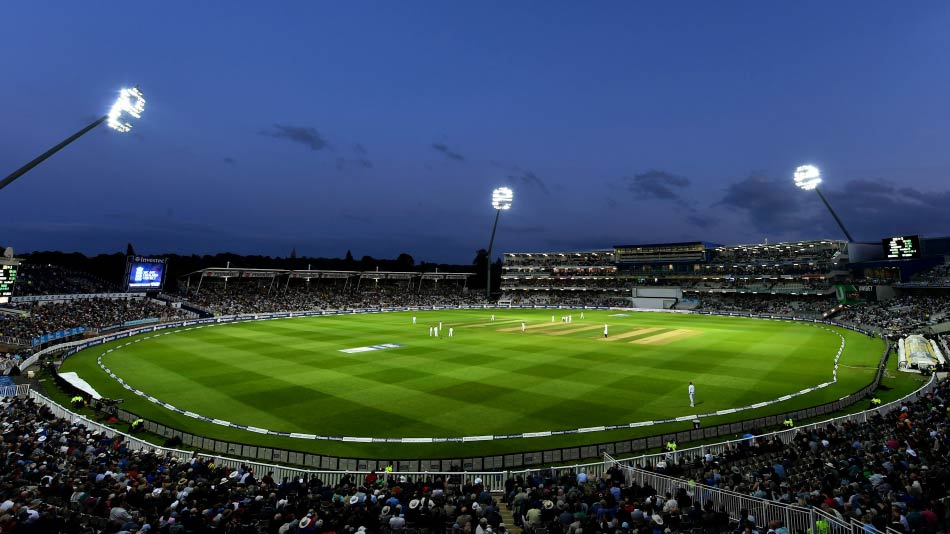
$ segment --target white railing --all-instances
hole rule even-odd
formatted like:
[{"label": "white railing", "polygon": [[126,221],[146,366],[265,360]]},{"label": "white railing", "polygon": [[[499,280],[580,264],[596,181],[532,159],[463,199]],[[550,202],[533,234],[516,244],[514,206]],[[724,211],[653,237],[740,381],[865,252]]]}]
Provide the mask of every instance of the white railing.
[{"label": "white railing", "polygon": [[[110,437],[121,436],[129,449],[133,451],[159,452],[164,456],[170,456],[181,461],[187,461],[195,457],[204,459],[212,458],[217,466],[224,466],[235,470],[245,465],[254,468],[258,474],[272,472],[275,480],[279,481],[292,477],[319,478],[325,483],[334,485],[340,482],[344,476],[348,474],[360,480],[370,471],[322,470],[296,468],[282,465],[264,463],[159,446],[101,424],[64,408],[36,391],[30,390],[29,395],[36,403],[48,406],[56,417],[66,419],[73,423],[79,423],[96,432],[100,432]],[[459,484],[480,478],[487,489],[493,492],[503,492],[507,473],[503,471],[485,472],[401,471],[377,473],[382,477],[394,477],[405,476],[415,479],[440,477],[447,478],[457,478]]]},{"label": "white railing", "polygon": [[30,391],[30,387],[29,384],[17,384],[19,385],[4,386],[0,387],[0,397],[4,397],[15,396],[21,398],[27,397]]},{"label": "white railing", "polygon": [[[758,498],[735,492],[712,487],[624,465],[605,454],[605,463],[617,465],[623,469],[627,483],[653,487],[659,495],[669,494],[675,496],[681,489],[694,500],[704,504],[709,502],[717,509],[724,508],[732,520],[738,520],[741,516],[740,512],[745,509],[758,527],[767,527],[771,521],[779,521],[788,528],[789,532],[805,532],[837,534],[852,534],[855,525],[813,507],[806,507]],[[816,522],[825,521],[827,528],[817,528]]]},{"label": "white railing", "polygon": [[757,435],[752,438],[741,438],[683,449],[679,449],[674,453],[657,453],[617,459],[621,462],[636,462],[635,465],[653,467],[661,460],[671,460],[676,461],[684,455],[688,457],[703,456],[708,453],[718,456],[724,451],[750,439],[769,438],[775,438],[786,444],[790,443],[798,431],[822,427],[831,424],[850,422],[861,424],[867,423],[874,414],[887,414],[894,410],[899,409],[902,403],[908,400],[914,400],[930,392],[938,382],[935,374],[924,386],[902,398],[869,410],[812,423],[790,429],[778,431]]}]

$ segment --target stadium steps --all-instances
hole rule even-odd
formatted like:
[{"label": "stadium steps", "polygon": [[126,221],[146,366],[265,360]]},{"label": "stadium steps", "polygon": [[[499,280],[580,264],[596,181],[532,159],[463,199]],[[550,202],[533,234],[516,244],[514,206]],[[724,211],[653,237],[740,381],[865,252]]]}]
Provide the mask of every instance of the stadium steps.
[{"label": "stadium steps", "polygon": [[513,511],[508,509],[509,508],[502,503],[500,506],[498,506],[502,521],[505,525],[509,533],[514,534],[522,534],[522,529],[516,526],[514,520]]}]

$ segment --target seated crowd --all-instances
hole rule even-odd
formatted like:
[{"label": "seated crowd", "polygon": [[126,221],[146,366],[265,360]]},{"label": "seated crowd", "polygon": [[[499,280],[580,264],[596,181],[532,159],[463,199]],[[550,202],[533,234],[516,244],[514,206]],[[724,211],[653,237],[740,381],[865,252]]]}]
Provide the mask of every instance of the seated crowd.
[{"label": "seated crowd", "polygon": [[833,300],[825,297],[816,296],[808,298],[779,295],[731,294],[725,295],[705,294],[700,296],[700,310],[737,312],[791,316],[811,318],[819,318],[836,304]]},{"label": "seated crowd", "polygon": [[[819,429],[798,432],[788,445],[775,438],[760,438],[747,440],[718,454],[690,455],[681,452],[677,458],[659,463],[654,469],[660,473],[706,485],[782,503],[816,507],[842,522],[861,521],[883,531],[887,527],[906,534],[945,531],[950,513],[950,415],[947,386],[941,384],[931,393],[884,416],[876,415],[866,424],[851,423],[831,424]],[[678,511],[708,520],[705,502],[677,503]]]},{"label": "seated crowd", "polygon": [[110,299],[84,299],[80,300],[47,302],[42,304],[20,305],[14,307],[26,313],[20,316],[5,314],[0,315],[0,336],[11,336],[28,342],[35,337],[62,330],[80,327],[95,329],[118,325],[128,321],[150,318],[169,319],[183,316],[179,310],[145,299],[114,300]]},{"label": "seated crowd", "polygon": [[458,284],[448,283],[437,286],[427,284],[422,287],[409,288],[406,284],[383,283],[377,284],[370,282],[361,287],[339,283],[313,283],[309,285],[273,288],[268,285],[258,285],[253,282],[239,283],[221,284],[206,284],[198,291],[182,291],[181,298],[216,315],[232,315],[236,314],[364,308],[446,305],[472,305],[484,303],[484,296],[480,291],[465,288]]},{"label": "seated crowd", "polygon": [[934,296],[915,295],[897,297],[884,302],[875,302],[849,306],[848,308],[834,317],[836,321],[847,322],[857,325],[881,330],[891,336],[900,336],[914,332],[939,321],[950,320],[950,297],[944,296]]},{"label": "seated crowd", "polygon": [[0,416],[3,434],[0,476],[0,531],[55,534],[86,532],[160,533],[165,534],[215,532],[286,534],[311,533],[363,534],[409,530],[443,533],[457,525],[457,533],[506,534],[495,500],[480,479],[464,480],[460,476],[414,479],[403,476],[347,475],[337,484],[326,483],[317,476],[294,479],[274,480],[271,473],[258,473],[246,466],[236,470],[215,465],[213,459],[196,457],[184,462],[158,453],[131,451],[121,437],[110,438],[64,419],[57,419],[47,408],[34,405],[31,399],[4,399]]},{"label": "seated crowd", "polygon": [[24,263],[18,268],[17,277],[14,289],[16,295],[46,295],[89,294],[115,292],[121,291],[116,284],[107,282],[90,274],[69,269],[55,265]]}]

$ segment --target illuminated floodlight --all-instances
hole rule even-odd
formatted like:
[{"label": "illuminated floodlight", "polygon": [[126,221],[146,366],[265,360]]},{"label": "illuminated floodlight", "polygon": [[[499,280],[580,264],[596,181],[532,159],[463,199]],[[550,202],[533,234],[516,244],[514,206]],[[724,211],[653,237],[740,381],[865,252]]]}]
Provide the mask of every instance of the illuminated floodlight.
[{"label": "illuminated floodlight", "polygon": [[133,124],[124,115],[132,116],[132,118],[139,119],[144,111],[146,102],[142,93],[136,86],[132,88],[123,88],[120,92],[119,96],[110,110],[107,123],[110,128],[123,133],[131,130]]},{"label": "illuminated floodlight", "polygon": [[131,119],[136,119],[140,118],[145,108],[145,100],[143,94],[136,86],[132,88],[123,88],[108,114],[101,116],[83,128],[24,165],[0,181],[0,189],[4,188],[56,153],[75,141],[104,122],[111,128],[119,132],[129,132],[132,127]]},{"label": "illuminated floodlight", "polygon": [[796,168],[793,175],[796,186],[804,190],[814,190],[831,214],[842,231],[845,235],[849,243],[854,241],[852,236],[845,227],[843,223],[828,201],[817,186],[822,182],[821,172],[815,165],[803,165]]},{"label": "illuminated floodlight", "polygon": [[507,187],[501,187],[493,190],[492,195],[492,205],[495,210],[509,210],[513,201],[513,191]]},{"label": "illuminated floodlight", "polygon": [[811,190],[815,189],[822,182],[820,170],[816,166],[810,165],[802,165],[797,168],[794,173],[794,179],[796,186],[804,190]]}]

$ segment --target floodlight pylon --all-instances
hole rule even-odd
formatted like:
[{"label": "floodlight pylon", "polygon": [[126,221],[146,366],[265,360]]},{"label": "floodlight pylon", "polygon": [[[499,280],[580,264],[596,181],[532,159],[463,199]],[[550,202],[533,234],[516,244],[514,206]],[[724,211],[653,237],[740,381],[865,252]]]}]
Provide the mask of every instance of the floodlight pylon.
[{"label": "floodlight pylon", "polygon": [[849,243],[854,241],[851,234],[846,228],[840,218],[817,186],[822,182],[822,176],[820,171],[815,165],[803,165],[796,168],[793,176],[796,186],[804,190],[814,190],[822,201],[846,237]]},{"label": "floodlight pylon", "polygon": [[123,120],[123,114],[127,114],[135,118],[139,118],[144,110],[145,100],[140,90],[136,87],[131,89],[121,89],[119,97],[108,114],[104,115],[21,167],[0,181],[0,190],[1,190],[56,153],[78,139],[104,122],[109,121],[110,127],[121,132],[128,132],[133,125],[127,120]]},{"label": "floodlight pylon", "polygon": [[498,223],[502,211],[510,209],[513,202],[513,191],[507,187],[500,187],[492,191],[492,206],[496,211],[496,216],[494,222],[488,249],[487,254],[486,289],[486,299],[490,300],[491,296],[491,287],[492,251]]}]

